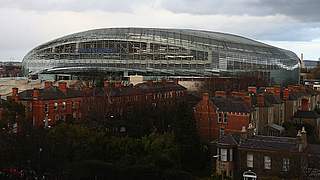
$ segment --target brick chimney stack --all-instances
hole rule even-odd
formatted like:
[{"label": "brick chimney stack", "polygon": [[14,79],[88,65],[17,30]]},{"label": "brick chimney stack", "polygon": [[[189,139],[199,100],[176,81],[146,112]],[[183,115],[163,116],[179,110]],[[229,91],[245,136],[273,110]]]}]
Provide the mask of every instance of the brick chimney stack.
[{"label": "brick chimney stack", "polygon": [[67,83],[65,82],[59,82],[58,85],[59,90],[63,92],[64,93],[68,92],[67,91]]},{"label": "brick chimney stack", "polygon": [[203,93],[202,100],[206,102],[209,101],[209,94],[207,93]]},{"label": "brick chimney stack", "polygon": [[277,86],[275,87],[274,88],[274,95],[280,98],[281,94],[281,87]]},{"label": "brick chimney stack", "polygon": [[242,126],[242,128],[240,134],[240,140],[246,140],[248,137],[248,133],[245,126]]},{"label": "brick chimney stack", "polygon": [[288,100],[289,98],[289,89],[287,88],[286,87],[283,91],[283,100]]},{"label": "brick chimney stack", "polygon": [[15,102],[19,101],[18,100],[18,88],[12,88],[12,100]]},{"label": "brick chimney stack", "polygon": [[38,100],[39,96],[40,96],[40,92],[39,89],[35,88],[34,87],[32,95],[33,99],[34,100]]},{"label": "brick chimney stack", "polygon": [[45,89],[51,88],[53,83],[50,81],[45,81],[44,86]]},{"label": "brick chimney stack", "polygon": [[256,94],[257,92],[257,88],[253,86],[249,86],[248,88],[248,92],[251,93],[255,93]]},{"label": "brick chimney stack", "polygon": [[215,91],[215,96],[226,97],[226,92],[224,91]]}]

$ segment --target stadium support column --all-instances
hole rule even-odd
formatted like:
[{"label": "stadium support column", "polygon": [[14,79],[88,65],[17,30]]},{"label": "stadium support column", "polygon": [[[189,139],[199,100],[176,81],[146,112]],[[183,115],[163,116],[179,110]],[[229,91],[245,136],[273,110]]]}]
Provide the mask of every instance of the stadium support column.
[{"label": "stadium support column", "polygon": [[125,77],[128,77],[128,71],[126,69],[123,73],[124,78]]}]

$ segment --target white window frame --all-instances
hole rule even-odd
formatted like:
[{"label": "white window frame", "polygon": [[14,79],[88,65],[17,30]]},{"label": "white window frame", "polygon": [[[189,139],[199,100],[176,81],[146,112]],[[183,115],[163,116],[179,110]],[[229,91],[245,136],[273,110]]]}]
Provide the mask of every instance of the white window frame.
[{"label": "white window frame", "polygon": [[248,153],[247,156],[247,167],[252,168],[253,168],[254,159],[253,154]]},{"label": "white window frame", "polygon": [[228,116],[226,111],[224,114],[223,112],[223,123],[227,123],[228,117],[226,116]]},{"label": "white window frame", "polygon": [[271,164],[272,166],[271,161],[271,157],[269,156],[264,156],[264,169],[268,169],[269,171],[271,168]]},{"label": "white window frame", "polygon": [[221,161],[227,162],[225,161],[227,161],[227,157],[228,153],[227,154],[228,150],[228,149],[221,148]]},{"label": "white window frame", "polygon": [[283,158],[282,161],[282,170],[286,172],[288,172],[290,169],[290,159],[288,158]]},{"label": "white window frame", "polygon": [[222,112],[218,112],[218,123],[222,123],[223,121],[223,113]]}]

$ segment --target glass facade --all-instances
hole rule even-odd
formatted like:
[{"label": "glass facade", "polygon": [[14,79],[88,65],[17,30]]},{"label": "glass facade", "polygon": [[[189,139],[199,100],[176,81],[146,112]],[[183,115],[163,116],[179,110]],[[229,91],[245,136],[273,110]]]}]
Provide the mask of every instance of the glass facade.
[{"label": "glass facade", "polygon": [[262,76],[268,79],[272,83],[296,83],[299,79],[299,59],[294,53],[239,36],[221,33],[193,30],[175,29],[131,28],[111,28],[86,31],[66,36],[49,42],[39,46],[29,52],[25,57],[23,61],[24,74],[44,72],[59,72],[61,73],[96,70],[141,73],[146,73],[154,75],[200,76],[223,75],[227,74],[235,75],[248,74],[254,76]]}]

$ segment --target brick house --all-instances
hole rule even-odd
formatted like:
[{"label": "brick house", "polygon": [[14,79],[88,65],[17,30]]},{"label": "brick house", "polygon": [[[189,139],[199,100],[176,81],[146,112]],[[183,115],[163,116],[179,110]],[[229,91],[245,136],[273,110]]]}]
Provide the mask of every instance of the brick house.
[{"label": "brick house", "polygon": [[194,109],[194,113],[198,130],[200,136],[203,141],[209,142],[225,134],[240,133],[242,126],[248,126],[251,121],[251,109],[249,105],[240,97],[231,96],[227,96],[222,92],[218,91],[214,97],[210,97],[208,93],[204,93],[201,101],[196,105]]},{"label": "brick house", "polygon": [[31,120],[33,125],[36,127],[47,127],[51,126],[61,120],[66,122],[67,118],[72,118],[76,120],[82,120],[82,109],[83,102],[82,97],[83,95],[81,91],[68,88],[66,82],[59,82],[59,87],[52,86],[52,82],[45,82],[45,87],[42,89],[36,89],[26,90],[19,93],[17,88],[12,88],[12,96],[10,97],[13,101],[22,103],[26,108],[26,115],[27,119]]},{"label": "brick house", "polygon": [[242,179],[243,173],[249,171],[255,173],[258,179],[271,179],[275,178],[290,179],[297,179],[308,176],[304,171],[312,167],[315,173],[319,168],[319,164],[312,164],[309,157],[318,158],[320,154],[316,151],[320,149],[319,145],[307,144],[306,132],[303,127],[302,131],[299,131],[296,138],[254,135],[248,128],[248,133],[244,127],[241,135],[226,135],[218,140],[216,145],[217,147],[216,163],[216,174],[230,177],[234,179]]}]

